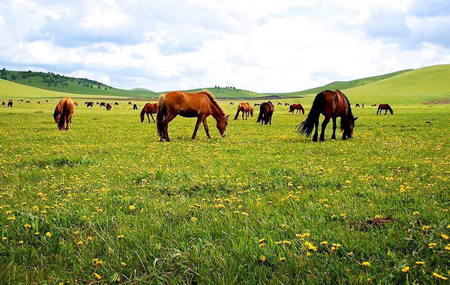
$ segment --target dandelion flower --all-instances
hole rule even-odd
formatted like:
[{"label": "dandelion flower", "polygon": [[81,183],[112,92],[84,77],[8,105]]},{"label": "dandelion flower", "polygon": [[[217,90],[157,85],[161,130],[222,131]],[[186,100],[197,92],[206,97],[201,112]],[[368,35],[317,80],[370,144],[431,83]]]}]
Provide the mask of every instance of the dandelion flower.
[{"label": "dandelion flower", "polygon": [[416,264],[419,265],[423,265],[426,263],[423,261],[417,261]]},{"label": "dandelion flower", "polygon": [[97,280],[101,280],[102,279],[101,275],[100,275],[96,273],[94,273],[95,279]]},{"label": "dandelion flower", "polygon": [[195,217],[191,217],[191,221],[194,222],[198,221],[197,220],[197,218]]},{"label": "dandelion flower", "polygon": [[51,238],[52,237],[52,233],[50,232],[46,232],[45,236],[49,238]]},{"label": "dandelion flower", "polygon": [[441,237],[446,240],[450,239],[449,238],[449,236],[445,234],[442,234]]},{"label": "dandelion flower", "polygon": [[445,280],[449,279],[448,278],[441,275],[437,273],[433,273],[433,276],[438,279]]},{"label": "dandelion flower", "polygon": [[137,208],[133,205],[130,205],[129,208],[130,210],[134,210]]},{"label": "dandelion flower", "polygon": [[262,262],[265,262],[266,260],[266,258],[263,254],[260,258],[261,263]]},{"label": "dandelion flower", "polygon": [[365,262],[362,263],[363,266],[368,267],[371,265],[370,262],[365,261]]},{"label": "dandelion flower", "polygon": [[406,266],[402,269],[402,272],[406,273],[407,272],[410,270],[410,267]]}]

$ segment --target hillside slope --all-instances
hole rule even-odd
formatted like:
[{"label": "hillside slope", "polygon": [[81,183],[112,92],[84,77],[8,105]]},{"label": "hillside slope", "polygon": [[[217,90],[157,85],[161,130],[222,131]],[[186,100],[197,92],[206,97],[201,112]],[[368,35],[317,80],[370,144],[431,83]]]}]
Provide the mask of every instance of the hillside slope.
[{"label": "hillside slope", "polygon": [[429,101],[446,99],[450,98],[450,65],[437,65],[409,71],[393,77],[361,86],[344,90],[345,93],[351,98],[353,102],[378,103],[388,102],[389,103],[424,103]]}]

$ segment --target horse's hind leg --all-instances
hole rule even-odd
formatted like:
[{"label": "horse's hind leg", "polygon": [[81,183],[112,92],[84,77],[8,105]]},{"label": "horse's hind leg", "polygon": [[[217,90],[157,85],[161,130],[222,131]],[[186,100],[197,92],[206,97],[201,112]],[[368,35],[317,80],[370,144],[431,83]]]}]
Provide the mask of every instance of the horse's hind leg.
[{"label": "horse's hind leg", "polygon": [[337,126],[336,125],[336,117],[331,118],[333,119],[333,133],[331,138],[335,140],[336,138],[335,134]]},{"label": "horse's hind leg", "polygon": [[322,122],[322,126],[320,138],[320,141],[324,141],[324,136],[327,124],[329,123],[330,119],[330,117],[325,117],[324,121]]},{"label": "horse's hind leg", "polygon": [[177,116],[169,113],[165,119],[161,122],[164,124],[164,129],[162,133],[161,140],[159,141],[163,141],[165,140],[169,142],[170,140],[168,133],[168,126],[169,122],[173,120],[173,119]]}]

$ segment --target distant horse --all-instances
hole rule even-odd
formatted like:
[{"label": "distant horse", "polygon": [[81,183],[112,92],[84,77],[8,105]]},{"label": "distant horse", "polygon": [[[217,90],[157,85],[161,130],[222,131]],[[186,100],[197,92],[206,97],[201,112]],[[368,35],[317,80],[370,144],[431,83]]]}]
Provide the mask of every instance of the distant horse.
[{"label": "distant horse", "polygon": [[256,106],[260,106],[262,104],[256,103],[255,102],[254,107]]},{"label": "distant horse", "polygon": [[382,110],[385,110],[385,114],[386,116],[388,110],[393,116],[393,111],[389,104],[379,104],[377,112],[377,116],[379,113],[381,116]]},{"label": "distant horse", "polygon": [[128,105],[132,105],[132,102],[128,102]]},{"label": "distant horse", "polygon": [[377,106],[377,104],[373,104],[370,106]]},{"label": "distant horse", "polygon": [[353,134],[354,124],[357,119],[353,116],[350,103],[348,99],[341,91],[337,90],[335,91],[325,90],[316,95],[316,96],[311,109],[305,121],[298,125],[297,129],[299,133],[304,134],[309,137],[315,126],[315,132],[313,137],[313,141],[317,141],[319,120],[320,114],[324,115],[325,119],[322,123],[322,128],[320,137],[320,141],[324,141],[324,136],[326,127],[331,118],[333,121],[333,132],[332,139],[336,139],[335,133],[336,129],[336,118],[341,116],[341,128],[343,131],[343,140],[351,138]]},{"label": "distant horse", "polygon": [[44,101],[47,103],[50,101],[48,100]]},{"label": "distant horse", "polygon": [[158,110],[158,104],[156,103],[146,103],[142,110],[140,114],[141,123],[143,122],[145,118],[145,115],[146,113],[149,123],[151,122],[150,119],[149,114],[152,118],[153,122],[156,122],[152,114],[156,114]]},{"label": "distant horse", "polygon": [[86,107],[92,107],[93,108],[94,107],[94,103],[92,102],[86,102],[85,105],[86,103]]},{"label": "distant horse", "polygon": [[115,106],[119,106],[119,103],[117,102],[114,103]]},{"label": "distant horse", "polygon": [[19,102],[23,102],[25,100],[21,99],[20,98]]},{"label": "distant horse", "polygon": [[40,101],[37,101],[37,104],[40,104]]},{"label": "distant horse", "polygon": [[290,105],[289,112],[292,112],[294,115],[294,111],[297,115],[300,111],[303,115],[305,112],[305,111],[303,107],[299,102],[298,104],[294,104]]},{"label": "distant horse", "polygon": [[362,108],[364,108],[365,104],[363,102],[362,104]]},{"label": "distant horse", "polygon": [[283,105],[282,102],[277,102],[277,105],[281,105],[282,106]]},{"label": "distant horse", "polygon": [[13,107],[13,101],[9,101],[7,105],[7,107]]},{"label": "distant horse", "polygon": [[[78,106],[78,102],[74,102],[74,105],[77,106]],[[39,102],[38,101],[38,103],[39,103]]]},{"label": "distant horse", "polygon": [[74,103],[72,99],[70,98],[64,98],[56,105],[54,113],[54,119],[55,121],[58,125],[58,129],[61,130],[66,130],[66,132],[69,128],[69,123],[71,123],[71,119],[74,112]]},{"label": "distant horse", "polygon": [[360,104],[356,104],[355,107],[356,108],[360,107]]},{"label": "distant horse", "polygon": [[234,105],[234,103],[232,102],[230,102],[230,105]]},{"label": "distant horse", "polygon": [[109,111],[112,109],[112,105],[109,103],[107,103],[106,106],[106,110]]},{"label": "distant horse", "polygon": [[105,102],[101,102],[100,105],[100,107],[106,107],[106,103]]},{"label": "distant horse", "polygon": [[272,117],[274,110],[274,106],[272,102],[270,101],[266,102],[265,102],[260,105],[260,112],[257,121],[257,123],[266,124],[264,125],[271,124]]},{"label": "distant horse", "polygon": [[2,101],[2,106],[5,106],[6,104],[6,102],[4,101]]},{"label": "distant horse", "polygon": [[161,95],[158,100],[157,127],[158,133],[160,137],[160,141],[170,141],[168,133],[168,124],[178,115],[185,117],[197,117],[197,121],[195,127],[192,137],[193,141],[195,139],[198,129],[202,122],[207,136],[210,139],[208,124],[207,126],[207,117],[211,115],[217,122],[217,127],[222,137],[226,137],[226,127],[227,129],[229,114],[228,117],[218,103],[215,97],[207,90],[195,93],[189,93],[180,91],[176,91]]},{"label": "distant horse", "polygon": [[242,112],[242,118],[244,121],[244,117],[245,115],[245,120],[247,120],[250,114],[252,118],[253,116],[254,110],[251,106],[249,102],[243,102],[238,105],[237,112],[234,118],[234,120],[237,120],[240,112]]},{"label": "distant horse", "polygon": [[133,110],[138,110],[137,104],[134,104],[133,106]]},{"label": "distant horse", "polygon": [[285,103],[284,107],[285,106],[290,106],[290,103]]},{"label": "distant horse", "polygon": [[99,102],[96,102],[96,105],[99,105]]},{"label": "distant horse", "polygon": [[31,102],[30,101],[26,101],[26,104],[30,104]]}]

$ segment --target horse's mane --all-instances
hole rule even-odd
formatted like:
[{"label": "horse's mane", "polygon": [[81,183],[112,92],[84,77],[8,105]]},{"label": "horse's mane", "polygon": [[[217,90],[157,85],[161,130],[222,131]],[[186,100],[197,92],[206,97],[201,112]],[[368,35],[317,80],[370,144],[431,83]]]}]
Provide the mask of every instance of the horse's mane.
[{"label": "horse's mane", "polygon": [[341,130],[344,130],[346,126],[347,120],[348,119],[354,119],[354,117],[352,113],[351,106],[350,102],[348,98],[344,93],[339,90],[334,91],[337,93],[338,92],[343,95],[346,100],[347,100],[348,108],[347,116],[346,117],[342,117],[341,122],[341,127],[340,125]]},{"label": "horse's mane", "polygon": [[204,94],[209,97],[209,98],[213,104],[219,111],[224,117],[226,115],[224,111],[220,106],[217,101],[217,100],[214,96],[209,90],[205,89],[198,93],[200,93]]}]

